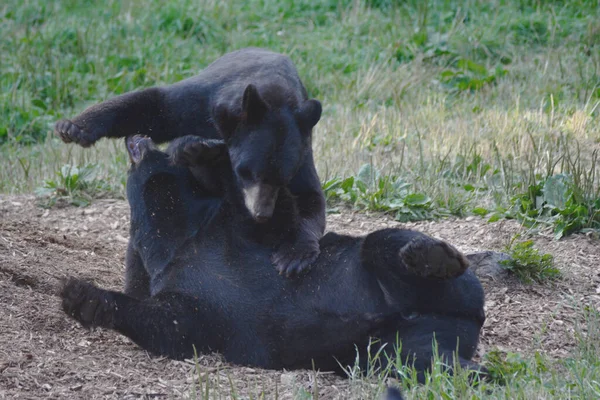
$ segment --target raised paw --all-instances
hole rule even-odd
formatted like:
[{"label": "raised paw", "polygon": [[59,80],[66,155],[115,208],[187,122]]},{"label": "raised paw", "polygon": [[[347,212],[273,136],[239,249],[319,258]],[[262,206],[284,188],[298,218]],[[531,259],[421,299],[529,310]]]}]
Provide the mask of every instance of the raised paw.
[{"label": "raised paw", "polygon": [[272,256],[272,261],[275,265],[276,270],[281,274],[287,276],[297,275],[308,271],[312,265],[312,264],[318,257],[320,253],[318,243],[299,243],[282,245]]},{"label": "raised paw", "polygon": [[132,163],[137,164],[141,162],[147,152],[155,148],[153,141],[149,137],[141,135],[132,135],[134,136],[129,136],[125,139],[126,145],[130,159]]},{"label": "raised paw", "polygon": [[101,326],[102,327],[112,327],[112,318],[111,311],[113,306],[110,301],[106,291],[86,282],[72,278],[64,284],[60,293],[62,300],[62,307],[64,312],[78,321],[86,328]]},{"label": "raised paw", "polygon": [[89,147],[95,143],[97,139],[93,134],[86,131],[67,119],[58,121],[55,125],[54,130],[65,143],[69,143],[73,142],[83,147]]},{"label": "raised paw", "polygon": [[172,163],[176,165],[188,166],[204,165],[216,162],[227,154],[227,148],[224,142],[219,140],[204,139],[199,137],[185,137],[181,142],[177,143],[170,150]]},{"label": "raised paw", "polygon": [[457,277],[464,273],[469,265],[467,258],[459,251],[447,242],[426,236],[421,236],[411,240],[410,242],[400,249],[399,254],[407,269],[411,273],[422,278],[445,279],[449,279]]}]

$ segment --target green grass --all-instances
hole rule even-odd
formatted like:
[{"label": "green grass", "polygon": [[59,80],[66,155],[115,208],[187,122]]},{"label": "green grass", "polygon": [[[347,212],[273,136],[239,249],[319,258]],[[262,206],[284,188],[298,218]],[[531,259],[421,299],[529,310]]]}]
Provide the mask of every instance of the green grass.
[{"label": "green grass", "polygon": [[87,206],[95,198],[108,195],[115,197],[115,191],[104,181],[96,177],[97,171],[97,167],[91,163],[82,167],[69,165],[65,165],[56,173],[56,177],[45,181],[43,185],[36,190],[36,194],[38,198],[40,206],[48,208],[53,206],[58,202],[66,202],[72,205],[79,206]]},{"label": "green grass", "polygon": [[[427,211],[399,213],[395,191],[377,194],[382,202],[360,197],[359,208],[387,209],[402,219],[429,218],[438,216],[480,214],[526,220],[538,211],[532,189],[557,174],[569,175],[575,195],[567,208],[532,217],[532,222],[553,225],[558,236],[587,229],[600,229],[600,167],[591,152],[598,148],[600,101],[600,11],[597,1],[431,1],[353,0],[287,1],[262,0],[240,1],[111,1],[100,4],[81,1],[9,1],[0,6],[0,167],[0,193],[29,193],[57,174],[62,166],[96,164],[101,178],[121,194],[127,160],[122,142],[100,144],[93,151],[70,148],[51,138],[52,124],[59,118],[73,116],[95,102],[138,88],[172,83],[195,74],[226,51],[248,46],[262,46],[291,55],[311,95],[323,101],[324,114],[314,133],[317,166],[324,183],[355,176],[362,165],[369,164],[383,176],[410,185],[410,193],[427,200]],[[523,200],[535,202],[529,210],[518,210]]]},{"label": "green grass", "polygon": [[[597,399],[600,395],[600,314],[596,310],[585,309],[578,312],[578,322],[574,333],[576,346],[571,355],[563,359],[553,359],[539,352],[533,352],[529,355],[524,355],[492,349],[485,355],[483,363],[489,370],[491,380],[470,383],[475,373],[462,370],[451,362],[434,358],[432,371],[426,375],[425,384],[417,384],[415,371],[411,366],[398,363],[394,365],[402,379],[399,381],[392,377],[389,370],[368,369],[363,375],[356,366],[348,368],[350,386],[342,393],[353,399],[380,399],[387,385],[400,386],[406,398],[413,399],[504,399],[508,400],[551,399]],[[189,398],[195,399],[248,398],[252,399],[279,398],[277,390],[272,387],[265,388],[258,384],[253,388],[243,388],[244,397],[229,374],[219,373],[202,373],[197,361],[194,382]],[[318,399],[320,390],[316,373],[310,391],[301,385],[296,385],[294,392],[294,399]],[[451,375],[446,370],[447,365],[455,368],[457,374]],[[372,366],[381,355],[375,353],[371,359]]]},{"label": "green grass", "polygon": [[[360,169],[356,177],[352,176],[344,179],[334,178],[323,183],[323,190],[329,205],[341,202],[351,204],[360,209],[390,213],[394,213],[397,220],[404,221],[413,221],[433,218],[450,213],[442,210],[433,209],[431,199],[423,193],[416,193],[411,191],[411,184],[404,181],[401,177],[393,176],[382,176],[371,164],[365,164]],[[330,208],[328,212],[336,212],[337,208]]]},{"label": "green grass", "polygon": [[[600,232],[600,164],[597,160],[600,143],[600,6],[597,0],[551,1],[527,0],[484,1],[416,0],[263,0],[83,1],[5,0],[0,9],[0,193],[31,193],[45,187],[45,205],[61,200],[83,205],[98,196],[123,196],[128,161],[123,141],[101,141],[91,150],[63,144],[51,134],[54,121],[75,115],[91,104],[134,89],[172,83],[194,75],[225,52],[248,46],[265,47],[291,55],[310,94],[323,102],[325,112],[314,133],[315,159],[332,210],[342,201],[362,210],[386,211],[402,221],[448,216],[482,215],[491,220],[515,218],[528,225],[550,226],[558,238],[576,232]],[[548,360],[543,356],[495,355],[506,386],[469,387],[462,376],[455,378],[436,372],[424,387],[403,383],[406,393],[423,398],[503,398],[597,398],[599,390],[598,330],[589,326],[582,330],[580,349],[565,361]],[[354,381],[356,392],[374,395],[370,385],[360,378]],[[62,168],[66,165],[95,171],[91,178]],[[524,259],[536,258],[523,248]]]}]

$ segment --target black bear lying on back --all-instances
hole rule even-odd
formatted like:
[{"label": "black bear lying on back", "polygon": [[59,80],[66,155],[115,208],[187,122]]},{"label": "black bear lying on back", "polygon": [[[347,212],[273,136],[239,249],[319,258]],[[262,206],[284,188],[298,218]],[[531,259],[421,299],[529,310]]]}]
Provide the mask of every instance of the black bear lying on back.
[{"label": "black bear lying on back", "polygon": [[297,215],[291,193],[284,189],[278,197],[273,217],[262,225],[240,212],[244,207],[242,190],[235,180],[222,142],[210,141],[204,147],[206,168],[223,177],[223,197],[215,197],[185,168],[171,164],[167,155],[155,149],[150,139],[135,137],[126,140],[132,162],[127,184],[128,199],[131,207],[131,234],[127,260],[126,293],[105,290],[72,278],[61,292],[63,310],[86,326],[98,326],[118,331],[152,353],[175,358],[192,357],[194,345],[199,353],[220,352],[229,362],[274,369],[313,368],[335,370],[354,363],[357,348],[363,369],[368,358],[366,350],[372,336],[382,340],[371,348],[387,343],[379,360],[383,364],[395,360],[397,338],[401,341],[401,361],[413,361],[421,380],[432,359],[432,342],[435,337],[439,354],[451,362],[452,353],[457,351],[459,363],[465,368],[480,369],[472,360],[484,320],[482,288],[461,253],[448,244],[415,231],[394,229],[376,231],[364,237],[354,237],[329,233],[320,240],[321,253],[310,272],[293,280],[283,279],[270,267],[271,244],[278,240],[282,229]]},{"label": "black bear lying on back", "polygon": [[[321,105],[317,100],[308,99],[306,91],[291,60],[286,56],[265,50],[250,48],[229,53],[214,62],[196,76],[168,86],[150,88],[121,95],[91,107],[72,119],[57,122],[55,129],[64,142],[74,142],[87,147],[103,137],[126,137],[142,132],[158,143],[174,140],[176,149],[183,147],[176,140],[185,135],[207,138],[222,138],[228,141],[235,174],[243,190],[246,207],[256,221],[265,222],[271,217],[280,188],[286,187],[295,195],[299,213],[298,223],[286,232],[282,245],[275,250],[272,259],[279,271],[288,275],[306,270],[319,254],[318,240],[322,237],[325,227],[325,202],[314,164],[311,143],[312,129],[321,117]],[[173,158],[182,159],[181,154],[175,153]],[[194,140],[188,137],[186,144]]]}]

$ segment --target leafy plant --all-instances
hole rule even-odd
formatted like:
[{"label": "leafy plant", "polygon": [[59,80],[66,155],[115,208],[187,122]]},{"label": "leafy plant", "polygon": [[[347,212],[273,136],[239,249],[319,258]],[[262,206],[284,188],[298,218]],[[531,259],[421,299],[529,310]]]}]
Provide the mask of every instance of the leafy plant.
[{"label": "leafy plant", "polygon": [[44,207],[52,207],[60,200],[66,201],[70,204],[77,206],[88,206],[94,197],[98,197],[104,193],[111,191],[111,187],[102,180],[97,178],[97,166],[89,164],[82,167],[68,165],[64,165],[55,175],[55,179],[46,180],[42,186],[36,189],[36,195],[40,201],[40,205]]},{"label": "leafy plant", "polygon": [[518,44],[546,44],[549,36],[549,29],[546,22],[543,20],[535,19],[526,19],[524,18],[512,24],[510,28],[513,34],[513,41]]},{"label": "leafy plant", "polygon": [[371,164],[365,164],[360,169],[357,175],[344,179],[336,178],[326,181],[322,187],[328,203],[335,201],[347,202],[359,209],[365,210],[393,213],[398,221],[412,221],[430,219],[436,215],[432,208],[431,198],[422,193],[415,193],[410,190],[412,185],[406,182],[402,178],[393,176],[382,176]]},{"label": "leafy plant", "polygon": [[516,381],[540,383],[543,375],[549,372],[550,368],[549,361],[544,355],[536,351],[532,357],[525,358],[523,355],[511,352],[505,352],[498,350],[492,350],[485,354],[485,364],[491,379],[495,384],[502,385],[509,385]]},{"label": "leafy plant", "polygon": [[521,355],[512,352],[504,353],[498,350],[493,350],[485,354],[486,367],[492,381],[500,385],[507,385],[511,380],[523,378],[531,373],[528,363],[523,359]]},{"label": "leafy plant", "polygon": [[449,39],[448,34],[433,33],[429,34],[424,32],[418,32],[411,37],[410,41],[404,42],[396,48],[395,56],[398,61],[403,63],[412,61],[420,52],[423,56],[423,60],[430,61],[438,59],[448,59],[452,57],[456,57],[458,54],[449,49],[448,40]]},{"label": "leafy plant", "polygon": [[456,67],[451,69],[447,69],[441,72],[440,77],[440,81],[444,87],[453,92],[476,91],[482,89],[485,85],[493,84],[500,78],[507,74],[507,70],[498,65],[494,70],[490,70],[485,66],[468,59],[462,58],[456,62]]},{"label": "leafy plant", "polygon": [[[506,209],[500,208],[489,214],[489,222],[493,222],[503,218],[512,218],[517,219],[530,226],[539,223],[552,225],[556,240],[576,232],[600,232],[600,196],[596,197],[594,193],[588,194],[575,183],[570,174],[556,174],[529,186],[526,192],[518,194],[512,197],[510,207]],[[480,215],[488,215],[487,209],[479,208],[475,212]]]},{"label": "leafy plant", "polygon": [[550,254],[540,254],[538,250],[533,247],[534,243],[530,240],[514,243],[520,236],[516,235],[506,249],[511,258],[501,262],[503,267],[516,275],[518,279],[525,283],[529,283],[536,282],[540,283],[549,280],[558,279],[561,275],[560,270],[554,267],[554,257]]}]

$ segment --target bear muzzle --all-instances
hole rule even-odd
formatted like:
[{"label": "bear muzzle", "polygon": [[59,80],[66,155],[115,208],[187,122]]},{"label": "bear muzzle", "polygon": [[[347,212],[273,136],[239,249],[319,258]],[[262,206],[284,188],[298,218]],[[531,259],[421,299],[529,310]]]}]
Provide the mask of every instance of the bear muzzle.
[{"label": "bear muzzle", "polygon": [[246,207],[254,220],[259,223],[265,223],[272,217],[277,199],[279,188],[271,185],[258,183],[243,188],[243,194]]}]

